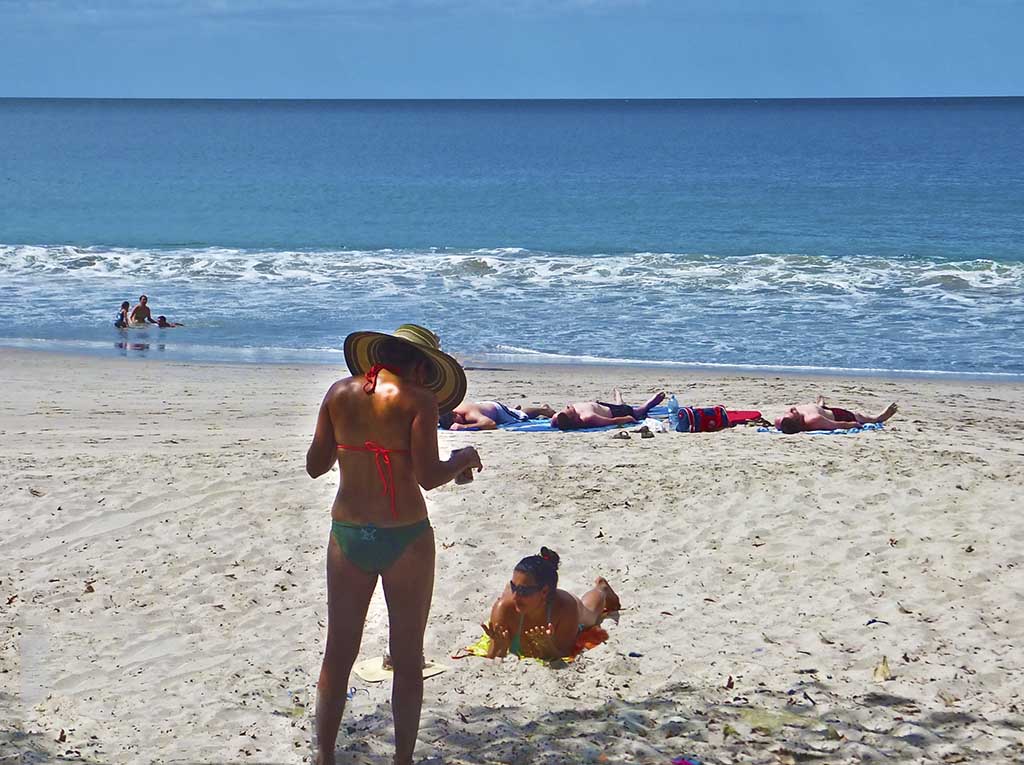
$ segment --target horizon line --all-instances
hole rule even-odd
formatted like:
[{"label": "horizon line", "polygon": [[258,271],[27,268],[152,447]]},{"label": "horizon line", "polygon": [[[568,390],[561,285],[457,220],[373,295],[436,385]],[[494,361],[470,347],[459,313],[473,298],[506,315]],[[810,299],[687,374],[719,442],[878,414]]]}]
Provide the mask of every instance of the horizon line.
[{"label": "horizon line", "polygon": [[792,96],[696,97],[458,97],[321,97],[237,96],[0,96],[0,101],[202,101],[279,102],[620,102],[685,102],[692,101],[743,102],[760,101],[788,102],[829,101],[937,101],[960,100],[1015,100],[1024,99],[1024,95],[1002,95],[936,95],[914,96]]}]

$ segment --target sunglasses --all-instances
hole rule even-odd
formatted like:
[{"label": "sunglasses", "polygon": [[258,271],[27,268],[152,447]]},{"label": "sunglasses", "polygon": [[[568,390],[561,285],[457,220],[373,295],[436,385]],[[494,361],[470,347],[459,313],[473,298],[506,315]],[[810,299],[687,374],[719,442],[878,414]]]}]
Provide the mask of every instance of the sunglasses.
[{"label": "sunglasses", "polygon": [[543,589],[543,585],[518,585],[511,581],[508,583],[513,594],[524,597],[532,595]]}]

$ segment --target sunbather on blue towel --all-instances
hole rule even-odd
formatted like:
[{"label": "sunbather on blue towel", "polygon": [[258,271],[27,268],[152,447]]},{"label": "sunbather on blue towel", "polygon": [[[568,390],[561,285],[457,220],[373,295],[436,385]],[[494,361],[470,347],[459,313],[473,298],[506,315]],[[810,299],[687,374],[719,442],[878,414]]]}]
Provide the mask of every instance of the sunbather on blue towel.
[{"label": "sunbather on blue towel", "polygon": [[775,419],[775,427],[784,434],[791,434],[814,430],[825,431],[857,428],[866,423],[884,423],[898,411],[897,403],[892,403],[879,416],[871,416],[837,407],[827,405],[823,397],[818,395],[816,403],[792,406],[786,413]]},{"label": "sunbather on blue towel", "polygon": [[491,430],[503,425],[535,419],[551,417],[556,412],[549,406],[528,406],[512,408],[498,401],[464,402],[450,412],[441,416],[439,422],[442,428],[453,430]]},{"label": "sunbather on blue towel", "polygon": [[551,426],[561,430],[569,430],[635,423],[646,418],[649,411],[660,403],[665,397],[665,392],[658,392],[642,406],[634,407],[624,403],[621,393],[617,388],[613,390],[614,402],[580,402],[569,404],[551,417]]}]

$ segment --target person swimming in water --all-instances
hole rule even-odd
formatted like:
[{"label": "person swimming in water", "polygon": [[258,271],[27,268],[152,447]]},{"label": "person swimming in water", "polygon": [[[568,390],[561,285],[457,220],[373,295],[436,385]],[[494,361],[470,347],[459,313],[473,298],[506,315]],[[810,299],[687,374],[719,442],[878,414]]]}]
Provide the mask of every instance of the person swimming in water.
[{"label": "person swimming in water", "polygon": [[332,528],[327,547],[327,642],[317,687],[316,724],[319,765],[331,765],[345,703],[349,676],[360,647],[367,610],[379,578],[382,582],[388,610],[391,660],[394,672],[391,704],[395,728],[395,765],[411,765],[418,731],[423,692],[423,640],[432,595],[435,564],[435,543],[422,492],[445,484],[467,471],[483,469],[479,456],[473,446],[454,451],[446,461],[438,456],[438,415],[455,407],[466,394],[466,375],[456,360],[440,350],[437,336],[421,326],[405,324],[391,335],[375,332],[354,332],[344,340],[345,359],[352,376],[334,382],[324,397],[306,459],[306,470],[313,479],[339,465],[339,486],[332,508]]},{"label": "person swimming in water", "polygon": [[791,434],[813,430],[832,430],[856,428],[866,423],[884,423],[898,412],[897,403],[892,403],[879,415],[871,416],[837,407],[827,405],[824,398],[819,395],[815,403],[792,406],[785,414],[775,419],[775,427],[784,434]]},{"label": "person swimming in water", "polygon": [[517,564],[502,594],[493,604],[488,623],[481,625],[491,642],[487,658],[504,657],[510,653],[525,657],[556,659],[570,655],[580,632],[601,622],[603,614],[620,610],[620,600],[605,578],[597,577],[591,590],[579,597],[557,588],[560,557],[557,553],[543,546],[539,554],[526,557]]},{"label": "person swimming in water", "polygon": [[129,324],[134,325],[154,324],[157,322],[152,318],[151,311],[148,305],[148,297],[142,294],[139,299],[139,303],[132,309],[129,318]]},{"label": "person swimming in water", "polygon": [[127,328],[129,325],[129,319],[130,301],[123,301],[114,322],[114,327],[121,329]]},{"label": "person swimming in water", "polygon": [[170,328],[181,327],[185,325],[177,322],[168,322],[166,316],[162,315],[157,317],[157,326],[160,328]]}]

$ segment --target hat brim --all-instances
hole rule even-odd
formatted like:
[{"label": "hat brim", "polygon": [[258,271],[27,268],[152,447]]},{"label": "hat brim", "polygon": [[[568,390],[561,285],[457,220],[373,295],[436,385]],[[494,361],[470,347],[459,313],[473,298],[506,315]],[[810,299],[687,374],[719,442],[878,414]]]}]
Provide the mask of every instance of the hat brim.
[{"label": "hat brim", "polygon": [[431,362],[433,370],[428,379],[421,382],[424,387],[432,391],[437,399],[439,412],[444,413],[451,411],[464,399],[467,391],[467,382],[464,370],[456,359],[445,353],[389,334],[369,331],[357,331],[348,335],[344,342],[344,352],[346,363],[351,373],[356,376],[364,375],[373,365],[380,363],[379,350],[382,343],[389,340],[404,343],[419,352]]}]

